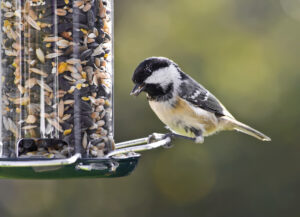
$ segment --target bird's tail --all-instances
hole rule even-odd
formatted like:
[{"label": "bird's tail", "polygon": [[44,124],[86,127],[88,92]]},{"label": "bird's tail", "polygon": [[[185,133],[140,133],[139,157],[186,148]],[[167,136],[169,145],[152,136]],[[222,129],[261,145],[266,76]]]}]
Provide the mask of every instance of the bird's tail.
[{"label": "bird's tail", "polygon": [[247,134],[256,138],[263,141],[271,141],[271,138],[269,137],[249,126],[240,122],[233,118],[225,116],[223,116],[222,119],[225,120],[226,124],[224,125],[226,126],[225,128],[229,130],[236,130],[243,133]]}]

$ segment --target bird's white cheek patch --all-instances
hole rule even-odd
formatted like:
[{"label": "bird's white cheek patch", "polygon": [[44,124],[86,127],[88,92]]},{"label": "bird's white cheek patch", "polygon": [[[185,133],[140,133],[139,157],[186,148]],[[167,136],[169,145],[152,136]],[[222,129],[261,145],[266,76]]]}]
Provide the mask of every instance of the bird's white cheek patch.
[{"label": "bird's white cheek patch", "polygon": [[175,87],[177,87],[180,83],[180,75],[178,71],[175,66],[171,65],[168,67],[167,67],[154,71],[151,76],[148,77],[145,81],[145,83],[150,84],[159,84],[163,87],[167,87],[171,82],[173,82]]}]

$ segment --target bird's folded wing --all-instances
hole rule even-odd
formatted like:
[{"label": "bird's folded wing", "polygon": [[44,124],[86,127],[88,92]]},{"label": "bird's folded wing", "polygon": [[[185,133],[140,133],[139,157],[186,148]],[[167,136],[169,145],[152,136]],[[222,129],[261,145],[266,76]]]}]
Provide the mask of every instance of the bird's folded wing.
[{"label": "bird's folded wing", "polygon": [[185,81],[181,83],[181,87],[179,89],[179,96],[195,106],[199,107],[207,111],[214,113],[218,116],[225,116],[224,112],[225,112],[224,108],[217,98],[202,86],[195,81],[191,78],[189,76],[189,82]]}]

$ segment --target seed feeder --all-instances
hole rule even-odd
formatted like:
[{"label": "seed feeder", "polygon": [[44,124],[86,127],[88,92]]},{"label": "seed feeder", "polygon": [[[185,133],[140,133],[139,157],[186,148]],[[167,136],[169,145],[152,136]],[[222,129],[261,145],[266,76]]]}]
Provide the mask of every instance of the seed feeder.
[{"label": "seed feeder", "polygon": [[0,178],[35,178],[46,179],[51,178],[100,177],[119,177],[129,175],[136,166],[140,156],[137,152],[164,146],[170,144],[170,137],[162,134],[155,134],[149,137],[114,144],[113,136],[113,0],[6,0],[1,2],[1,78],[0,95],[1,99],[0,150]]}]

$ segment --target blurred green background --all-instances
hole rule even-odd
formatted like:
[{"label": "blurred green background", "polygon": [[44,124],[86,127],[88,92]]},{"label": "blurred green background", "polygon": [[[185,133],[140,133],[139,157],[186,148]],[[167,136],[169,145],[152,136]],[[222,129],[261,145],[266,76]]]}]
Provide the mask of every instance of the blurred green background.
[{"label": "blurred green background", "polygon": [[242,134],[231,132],[223,132],[206,139],[204,144],[195,144],[179,139],[175,141],[172,149],[160,149],[144,153],[136,170],[129,177],[114,179],[51,180],[47,181],[13,180],[0,180],[0,217],[59,217],[70,216],[75,217],[156,216],[246,217],[300,216],[300,147],[299,143],[300,103],[300,0],[214,0],[210,1],[180,0],[115,0],[115,134],[116,142],[146,136],[153,132],[165,132],[164,126],[151,111],[144,96],[135,98],[128,95],[132,87],[131,78],[132,72],[140,61],[149,56],[166,56],[178,63],[182,69],[204,85],[219,98],[238,120],[243,121],[272,137],[272,143],[264,143]]}]

